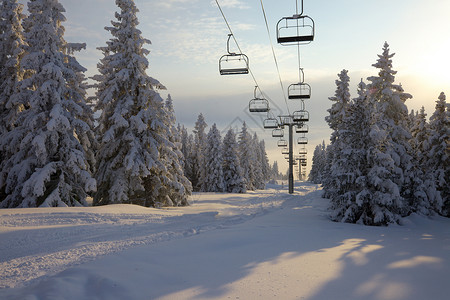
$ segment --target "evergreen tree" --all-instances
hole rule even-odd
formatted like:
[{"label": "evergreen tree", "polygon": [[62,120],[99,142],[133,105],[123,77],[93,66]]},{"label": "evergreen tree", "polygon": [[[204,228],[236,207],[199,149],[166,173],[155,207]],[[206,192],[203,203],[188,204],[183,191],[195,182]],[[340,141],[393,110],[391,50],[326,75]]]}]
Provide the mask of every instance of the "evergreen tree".
[{"label": "evergreen tree", "polygon": [[418,194],[415,198],[412,209],[419,213],[426,214],[430,214],[430,211],[434,211],[441,212],[442,208],[442,200],[439,193],[436,190],[436,185],[433,179],[432,170],[429,170],[427,164],[427,154],[429,149],[428,140],[430,133],[429,125],[426,120],[426,114],[423,106],[420,111],[414,117],[413,119],[410,113],[412,138],[410,142],[413,151],[412,153],[417,175],[416,178],[422,179],[426,195]]},{"label": "evergreen tree", "polygon": [[203,182],[202,191],[211,192],[222,192],[225,190],[224,181],[223,167],[222,142],[220,133],[215,124],[213,124],[207,136],[207,141],[205,155],[205,172],[206,176]]},{"label": "evergreen tree", "polygon": [[207,125],[202,113],[200,113],[198,117],[193,131],[194,135],[193,148],[192,146],[191,158],[192,162],[191,169],[191,174],[190,178],[194,191],[200,191],[204,181],[206,177],[205,168],[205,154],[207,141],[206,140],[206,135],[205,130]]},{"label": "evergreen tree", "polygon": [[73,82],[78,82],[78,73],[74,69],[75,57],[69,64],[67,52],[70,45],[63,39],[64,27],[60,24],[65,21],[63,6],[57,0],[33,0],[28,3],[29,15],[25,35],[25,53],[21,61],[21,67],[28,76],[19,83],[17,92],[13,98],[16,104],[26,108],[17,115],[16,126],[2,138],[2,149],[8,146],[12,155],[5,160],[0,178],[5,179],[0,186],[4,186],[5,195],[1,200],[1,207],[18,207],[86,205],[87,192],[95,190],[96,184],[90,173],[90,167],[83,143],[90,132],[90,127],[83,118],[85,99],[73,89]]},{"label": "evergreen tree", "polygon": [[251,151],[254,152],[255,156],[254,171],[254,180],[253,184],[256,189],[264,189],[265,187],[265,181],[263,169],[263,163],[265,154],[262,150],[256,133],[254,133],[251,143],[252,149]]},{"label": "evergreen tree", "polygon": [[23,33],[22,20],[26,17],[22,13],[23,5],[19,4],[17,0],[5,0],[1,2],[0,17],[0,135],[6,133],[12,129],[17,118],[17,114],[25,108],[22,103],[13,97],[17,92],[19,82],[23,79],[24,72],[20,67],[20,63],[24,53],[25,43]]},{"label": "evergreen tree", "polygon": [[168,172],[163,178],[162,182],[165,189],[166,198],[164,202],[161,202],[157,205],[170,206],[188,205],[187,197],[192,194],[192,187],[190,182],[184,174],[183,165],[184,157],[181,148],[181,138],[178,129],[175,127],[176,119],[174,111],[172,97],[171,99],[170,93],[166,99],[165,106],[168,118],[164,120],[170,130],[170,134],[168,137],[169,142],[171,142],[171,147],[162,147],[163,152],[160,155],[161,159],[163,160]]},{"label": "evergreen tree", "polygon": [[[376,106],[375,120],[380,136],[378,148],[372,154],[376,160],[380,158],[379,152],[385,159],[381,161],[382,173],[388,184],[382,188],[384,194],[382,198],[377,198],[377,202],[372,204],[380,206],[373,221],[377,224],[385,224],[395,222],[402,216],[409,214],[415,198],[424,196],[423,185],[420,178],[417,178],[411,154],[412,150],[409,143],[411,135],[408,129],[408,112],[404,102],[413,96],[404,92],[401,85],[394,84],[396,71],[392,70],[392,58],[394,54],[390,54],[389,45],[385,42],[382,54],[373,66],[380,70],[377,76],[367,78],[371,82],[368,86],[369,96]],[[373,172],[380,174],[379,166],[373,165]]]},{"label": "evergreen tree", "polygon": [[253,146],[253,141],[252,137],[248,131],[246,123],[244,122],[238,139],[239,161],[240,159],[241,166],[246,184],[246,190],[254,190],[258,188],[255,185],[255,166],[257,162],[256,159],[256,155]]},{"label": "evergreen tree", "polygon": [[313,154],[311,170],[309,176],[308,180],[316,184],[321,184],[324,176],[324,170],[326,163],[326,150],[325,141],[322,142],[322,143],[316,146]]},{"label": "evergreen tree", "polygon": [[324,190],[327,195],[333,199],[333,197],[337,197],[345,187],[341,187],[341,185],[347,185],[345,180],[346,176],[345,172],[341,171],[341,167],[345,164],[341,157],[342,151],[345,146],[345,142],[342,140],[341,136],[344,129],[342,125],[346,115],[350,100],[349,85],[350,78],[348,76],[348,70],[342,70],[338,75],[338,80],[335,81],[337,87],[334,98],[333,96],[328,99],[334,102],[329,110],[328,109],[329,114],[325,119],[333,131],[330,140],[329,150],[327,152],[329,156],[329,174],[324,178],[323,183]]},{"label": "evergreen tree", "polygon": [[266,151],[265,145],[265,141],[264,140],[260,140],[262,141],[259,141],[259,145],[261,156],[261,166],[263,178],[263,183],[262,187],[265,188],[265,184],[270,178],[270,166],[268,158]]},{"label": "evergreen tree", "polygon": [[274,162],[271,168],[271,179],[274,180],[279,180],[281,176],[281,174],[280,174],[278,165],[277,161],[274,161]]},{"label": "evergreen tree", "polygon": [[117,20],[111,22],[112,26],[104,28],[113,35],[105,47],[98,48],[105,54],[98,65],[100,74],[94,77],[98,82],[96,95],[98,100],[96,109],[102,111],[97,132],[100,139],[96,177],[99,185],[98,191],[94,198],[94,205],[114,203],[132,203],[147,206],[173,205],[184,204],[183,197],[170,199],[174,192],[183,195],[183,186],[170,172],[171,166],[177,155],[173,151],[176,147],[173,142],[169,115],[157,90],[165,88],[155,79],[147,75],[148,63],[146,56],[149,52],[143,46],[151,42],[141,36],[141,31],[137,29],[139,23],[136,15],[138,11],[133,0],[115,0],[120,11],[115,14]]},{"label": "evergreen tree", "polygon": [[240,165],[238,149],[238,145],[236,140],[236,136],[233,130],[230,128],[224,138],[223,143],[223,172],[224,180],[225,192],[234,193],[246,193],[246,186],[245,182]]},{"label": "evergreen tree", "polygon": [[436,188],[440,192],[440,196],[443,201],[443,209],[442,214],[450,218],[450,107],[446,100],[446,95],[442,92],[436,102],[435,110],[433,114],[430,118],[429,128],[430,132],[428,141],[427,162],[427,168],[432,174]]}]

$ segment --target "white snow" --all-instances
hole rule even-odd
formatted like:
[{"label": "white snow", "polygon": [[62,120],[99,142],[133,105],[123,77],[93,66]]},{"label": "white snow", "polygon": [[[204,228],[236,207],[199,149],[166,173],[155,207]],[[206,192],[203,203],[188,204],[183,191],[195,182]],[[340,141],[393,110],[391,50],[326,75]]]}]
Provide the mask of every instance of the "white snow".
[{"label": "white snow", "polygon": [[432,218],[414,215],[402,220],[403,225],[392,225],[388,227],[374,227],[332,222],[328,219],[326,209],[329,201],[320,197],[321,191],[316,184],[298,183],[294,196],[274,184],[266,190],[241,194],[211,193],[195,193],[191,198],[191,207],[156,209],[121,204],[98,207],[23,208],[0,210],[0,299],[267,299],[297,299],[330,300],[372,299],[383,300],[422,299],[445,300],[450,293],[450,219],[439,217]]}]

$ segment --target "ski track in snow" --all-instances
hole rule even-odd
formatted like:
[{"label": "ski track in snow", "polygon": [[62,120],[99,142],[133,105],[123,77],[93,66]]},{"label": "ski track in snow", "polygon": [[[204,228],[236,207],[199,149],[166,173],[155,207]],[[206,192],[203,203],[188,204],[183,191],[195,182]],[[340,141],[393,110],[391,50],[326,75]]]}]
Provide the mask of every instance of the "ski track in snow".
[{"label": "ski track in snow", "polygon": [[[99,257],[133,247],[181,238],[242,223],[280,208],[290,195],[280,193],[276,190],[270,189],[259,193],[231,194],[224,199],[224,194],[202,193],[192,195],[192,205],[184,208],[156,209],[138,207],[129,205],[113,205],[102,207],[74,208],[57,208],[11,209],[0,211],[0,288],[13,288],[31,284],[36,280],[53,275],[70,267],[94,260]],[[307,194],[310,190],[306,189],[300,193]],[[311,190],[315,190],[316,186],[311,186]]]}]

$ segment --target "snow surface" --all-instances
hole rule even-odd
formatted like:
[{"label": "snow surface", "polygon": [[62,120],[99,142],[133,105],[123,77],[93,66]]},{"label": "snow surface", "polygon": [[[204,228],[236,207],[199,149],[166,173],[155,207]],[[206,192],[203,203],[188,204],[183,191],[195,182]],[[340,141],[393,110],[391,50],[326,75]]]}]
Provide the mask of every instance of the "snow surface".
[{"label": "snow surface", "polygon": [[234,299],[381,299],[435,299],[449,299],[450,257],[450,219],[438,217],[429,218],[413,215],[402,220],[403,226],[374,227],[332,222],[328,219],[326,209],[329,201],[320,197],[321,191],[316,184],[298,183],[294,196],[277,186],[271,186],[266,190],[245,194],[197,193],[191,196],[191,207],[163,209],[155,209],[129,205],[111,205],[98,207],[0,209],[0,299]]}]

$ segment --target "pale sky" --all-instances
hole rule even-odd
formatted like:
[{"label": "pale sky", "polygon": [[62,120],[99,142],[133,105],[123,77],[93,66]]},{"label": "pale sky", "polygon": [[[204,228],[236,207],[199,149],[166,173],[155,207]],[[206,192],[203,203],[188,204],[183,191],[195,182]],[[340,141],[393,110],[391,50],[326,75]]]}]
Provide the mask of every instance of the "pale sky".
[{"label": "pale sky", "polygon": [[[406,103],[409,109],[417,110],[424,106],[428,117],[433,113],[435,102],[442,90],[450,97],[450,22],[448,18],[450,10],[450,0],[382,0],[372,1],[350,0],[304,0],[304,13],[315,20],[315,39],[311,44],[301,47],[301,65],[304,69],[305,80],[312,88],[312,98],[306,101],[306,109],[310,112],[308,155],[308,169],[315,146],[323,140],[328,144],[330,131],[324,119],[331,104],[327,97],[334,96],[336,75],[343,69],[349,70],[352,97],[356,97],[356,87],[360,80],[377,74],[377,70],[370,65],[375,63],[385,41],[389,43],[391,51],[397,54],[393,57],[393,68],[398,71],[396,79],[413,98]],[[250,75],[220,76],[218,70],[218,60],[226,51],[227,27],[214,0],[135,0],[138,10],[139,27],[144,37],[151,40],[148,74],[164,84],[173,98],[178,122],[192,128],[199,113],[203,113],[209,126],[215,122],[222,131],[228,126],[241,127],[241,121],[245,121],[265,142],[270,161],[278,160],[280,169],[285,170],[287,165],[269,130],[263,131],[260,116],[248,113],[248,102],[252,99],[255,83]],[[287,113],[287,108],[279,81],[261,8],[261,0],[218,0],[242,51],[249,57],[251,69],[260,87],[271,99],[271,107],[280,113]],[[76,55],[80,63],[88,69],[88,77],[96,73],[96,65],[102,55],[95,47],[104,46],[111,35],[103,28],[110,25],[118,8],[113,0],[60,0],[66,10],[65,37],[68,42],[87,42],[87,49]],[[278,19],[295,14],[295,0],[263,0],[273,44],[279,65],[281,78],[285,88],[290,84],[298,82],[297,47],[277,45],[275,30]],[[289,111],[295,111],[299,104],[288,99]]]}]

